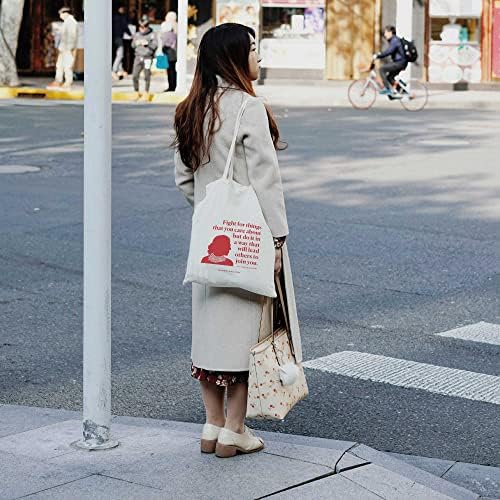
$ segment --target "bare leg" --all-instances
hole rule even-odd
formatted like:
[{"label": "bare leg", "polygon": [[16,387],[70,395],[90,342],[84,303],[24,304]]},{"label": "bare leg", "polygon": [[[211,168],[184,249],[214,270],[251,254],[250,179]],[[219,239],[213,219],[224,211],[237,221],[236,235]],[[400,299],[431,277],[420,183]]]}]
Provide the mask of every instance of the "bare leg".
[{"label": "bare leg", "polygon": [[201,381],[201,390],[206,412],[206,422],[223,428],[226,420],[224,410],[224,404],[225,388],[206,381]]},{"label": "bare leg", "polygon": [[227,392],[227,415],[225,427],[234,432],[243,433],[245,429],[245,420],[247,408],[248,386],[246,383],[238,383],[228,387]]}]

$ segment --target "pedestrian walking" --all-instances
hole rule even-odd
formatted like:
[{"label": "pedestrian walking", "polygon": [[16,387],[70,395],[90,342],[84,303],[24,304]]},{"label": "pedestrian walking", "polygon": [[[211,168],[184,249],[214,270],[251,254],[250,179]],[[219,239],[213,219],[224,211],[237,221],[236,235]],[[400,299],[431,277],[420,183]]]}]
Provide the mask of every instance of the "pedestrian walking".
[{"label": "pedestrian walking", "polygon": [[[139,30],[134,36],[132,42],[132,47],[135,51],[135,55],[133,69],[133,83],[137,101],[141,99],[148,102],[150,98],[151,70],[152,64],[158,45],[157,37],[149,25],[149,20],[147,16],[143,16],[139,23]],[[141,72],[144,72],[145,84],[145,93],[141,95],[139,91],[139,80]]]},{"label": "pedestrian walking", "polygon": [[74,74],[73,71],[75,60],[78,38],[78,25],[69,7],[63,7],[58,12],[63,24],[61,31],[56,43],[58,52],[56,67],[56,71],[55,80],[47,86],[53,88],[63,87],[68,89],[72,87]]},{"label": "pedestrian walking", "polygon": [[[197,207],[205,198],[207,186],[223,176],[237,120],[241,115],[241,120],[234,153],[234,179],[240,184],[253,187],[259,201],[266,222],[273,236],[275,249],[275,273],[283,278],[291,333],[298,363],[302,360],[300,338],[289,258],[285,241],[288,234],[288,228],[283,191],[276,151],[281,146],[279,130],[270,110],[255,94],[251,83],[259,78],[259,59],[256,49],[254,29],[238,24],[227,23],[208,30],[201,40],[193,83],[188,97],[178,105],[175,116],[175,183],[193,207]],[[255,436],[246,425],[250,349],[258,342],[265,307],[271,299],[237,288],[215,287],[192,283],[192,377],[199,380],[206,413],[206,422],[202,431],[201,451],[224,457],[232,456],[238,452],[245,453],[257,452],[264,448],[263,440]],[[216,238],[209,246],[205,262],[223,264],[226,271],[231,273],[233,261],[226,256],[229,249],[226,241]],[[224,401],[227,393],[227,408],[225,412]],[[246,99],[246,107],[240,115]]]},{"label": "pedestrian walking", "polygon": [[177,55],[177,13],[171,11],[166,14],[165,20],[161,25],[161,33],[162,51],[167,56],[169,65],[168,69],[166,70],[167,76],[168,86],[165,91],[172,92],[176,90],[177,84],[177,73],[176,69]]},{"label": "pedestrian walking", "polygon": [[129,22],[127,18],[126,10],[124,6],[120,5],[117,10],[112,19],[112,34],[114,53],[114,59],[112,67],[112,76],[114,80],[122,79],[126,74],[123,67],[124,53],[124,36],[132,36],[129,27]]}]

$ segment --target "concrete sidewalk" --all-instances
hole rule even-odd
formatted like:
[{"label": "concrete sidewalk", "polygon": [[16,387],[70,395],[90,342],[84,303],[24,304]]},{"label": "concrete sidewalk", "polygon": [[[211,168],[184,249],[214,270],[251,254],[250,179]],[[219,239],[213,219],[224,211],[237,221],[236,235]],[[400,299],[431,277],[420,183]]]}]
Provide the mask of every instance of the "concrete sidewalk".
[{"label": "concrete sidewalk", "polygon": [[[271,104],[287,107],[351,107],[347,94],[347,90],[350,83],[345,81],[305,82],[294,83],[273,81],[264,85],[256,85],[256,94],[263,97]],[[461,91],[439,90],[431,87],[429,91],[429,99],[425,109],[477,109],[500,110],[500,90],[475,90]],[[51,80],[42,78],[23,79],[22,87],[12,88],[0,87],[0,98],[11,99],[18,97],[35,97],[56,100],[69,100],[80,101],[84,99],[83,82],[76,82],[71,90],[58,89],[54,90],[47,90],[46,86]],[[176,104],[181,101],[184,96],[164,91],[165,86],[164,75],[157,74],[153,77],[151,87],[151,103],[160,104]],[[131,77],[113,83],[113,102],[132,102],[135,98]],[[374,108],[401,108],[400,102],[390,100],[380,95],[374,104]],[[141,80],[141,90],[144,84]]]},{"label": "concrete sidewalk", "polygon": [[81,436],[80,413],[69,411],[6,405],[0,405],[0,499],[32,498],[37,499],[199,499],[251,499],[260,498],[299,499],[437,499],[462,499],[495,498],[500,490],[500,469],[400,455],[393,456],[356,443],[282,434],[258,432],[266,441],[266,450],[253,455],[241,455],[231,459],[219,459],[213,455],[204,455],[199,452],[199,436],[202,425],[128,417],[114,417],[112,435],[121,442],[119,447],[109,451],[87,452],[70,446]]},{"label": "concrete sidewalk", "polygon": [[[20,87],[0,87],[0,99],[31,98],[41,98],[51,100],[76,101],[83,101],[84,97],[84,86],[82,81],[75,81],[71,89],[59,88],[46,88],[51,81],[51,79],[41,77],[39,78],[30,78],[22,79]],[[176,104],[182,100],[183,96],[175,94],[171,92],[164,92],[165,85],[163,76],[157,75],[152,79],[150,92],[151,92],[149,103]],[[135,102],[136,96],[133,88],[132,79],[129,77],[124,80],[113,82],[112,91],[112,98],[113,102]],[[141,81],[141,92],[145,84]]]},{"label": "concrete sidewalk", "polygon": [[[289,85],[278,85],[270,84],[256,87],[257,94],[265,97],[268,102],[273,105],[296,107],[325,107],[329,108],[344,107],[352,108],[347,93],[350,82],[342,82],[338,85],[309,87]],[[424,110],[433,109],[459,109],[482,110],[500,110],[500,91],[450,91],[429,89],[428,101]],[[384,96],[378,96],[372,108],[403,109],[398,101],[390,101]]]}]

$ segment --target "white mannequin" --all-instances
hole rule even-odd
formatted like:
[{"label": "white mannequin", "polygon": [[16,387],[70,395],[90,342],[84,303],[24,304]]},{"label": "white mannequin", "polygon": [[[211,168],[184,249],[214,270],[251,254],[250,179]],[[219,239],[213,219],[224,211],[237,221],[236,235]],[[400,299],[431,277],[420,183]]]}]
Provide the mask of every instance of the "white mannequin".
[{"label": "white mannequin", "polygon": [[442,31],[440,35],[442,41],[449,43],[459,43],[460,39],[459,34],[460,36],[461,25],[456,23],[456,17],[452,15],[449,19],[450,23],[443,26]]}]

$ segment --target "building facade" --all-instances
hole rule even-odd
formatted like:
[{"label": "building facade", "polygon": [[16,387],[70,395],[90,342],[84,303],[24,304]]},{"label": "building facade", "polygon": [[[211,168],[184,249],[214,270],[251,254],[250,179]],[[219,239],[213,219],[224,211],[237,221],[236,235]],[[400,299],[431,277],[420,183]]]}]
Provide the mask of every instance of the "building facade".
[{"label": "building facade", "polygon": [[[25,3],[17,54],[16,56],[19,73],[24,74],[44,75],[54,73],[57,54],[54,45],[54,24],[60,21],[58,14],[59,9],[63,7],[70,7],[79,23],[81,36],[79,42],[79,47],[76,64],[76,71],[83,71],[83,21],[85,0],[26,0]],[[153,23],[161,23],[169,10],[177,11],[177,0],[102,0],[112,2],[114,10],[120,5],[126,6],[132,24],[136,23],[138,18],[143,15],[148,15]],[[199,10],[203,11],[203,5],[208,2],[200,1],[191,3],[200,5]],[[208,10],[211,14],[211,5]]]},{"label": "building facade", "polygon": [[[188,71],[193,69],[198,44],[204,32],[211,26],[225,22],[240,22],[253,27],[256,31],[262,57],[262,78],[349,80],[360,76],[360,68],[368,64],[373,53],[381,49],[383,45],[381,34],[384,24],[396,25],[399,34],[415,41],[420,55],[418,64],[412,65],[411,76],[434,82],[444,83],[500,81],[500,0],[196,0],[189,0],[190,23],[188,57]],[[56,57],[52,24],[58,21],[58,10],[64,6],[71,6],[78,21],[82,22],[84,13],[84,0],[26,0],[17,56],[18,67],[21,74],[48,74],[54,71]],[[120,4],[127,7],[132,24],[142,15],[149,15],[153,26],[158,27],[169,10],[177,10],[177,0],[112,0],[115,8]],[[83,23],[81,23],[81,37],[76,70],[83,71]],[[131,53],[129,49],[126,63],[130,65]]]},{"label": "building facade", "polygon": [[[190,0],[190,40],[188,68],[193,68],[198,43],[206,29],[221,22],[234,21],[251,25],[256,30],[263,59],[263,76],[270,78],[313,79],[349,79],[359,76],[359,64],[367,63],[380,40],[380,16],[382,0],[268,0]],[[56,58],[54,43],[54,23],[59,23],[58,10],[65,5],[71,7],[80,23],[81,34],[76,67],[77,72],[83,70],[83,28],[84,0],[26,0],[17,56],[18,67],[21,74],[51,74],[54,70]],[[168,10],[177,10],[177,0],[112,0],[115,8],[120,4],[126,6],[133,24],[142,15],[148,15],[153,25],[159,26]]]},{"label": "building facade", "polygon": [[16,56],[19,73],[42,74],[54,71],[56,57],[52,27],[52,23],[59,20],[58,11],[62,7],[67,6],[72,8],[77,19],[81,21],[83,17],[83,0],[25,0],[23,18],[20,31],[17,54]]},{"label": "building facade", "polygon": [[313,79],[351,79],[359,76],[359,66],[366,66],[380,41],[380,21],[382,0],[216,0],[216,24],[227,22],[239,22],[250,25],[256,30],[260,43],[260,51],[262,58],[262,78]]}]

